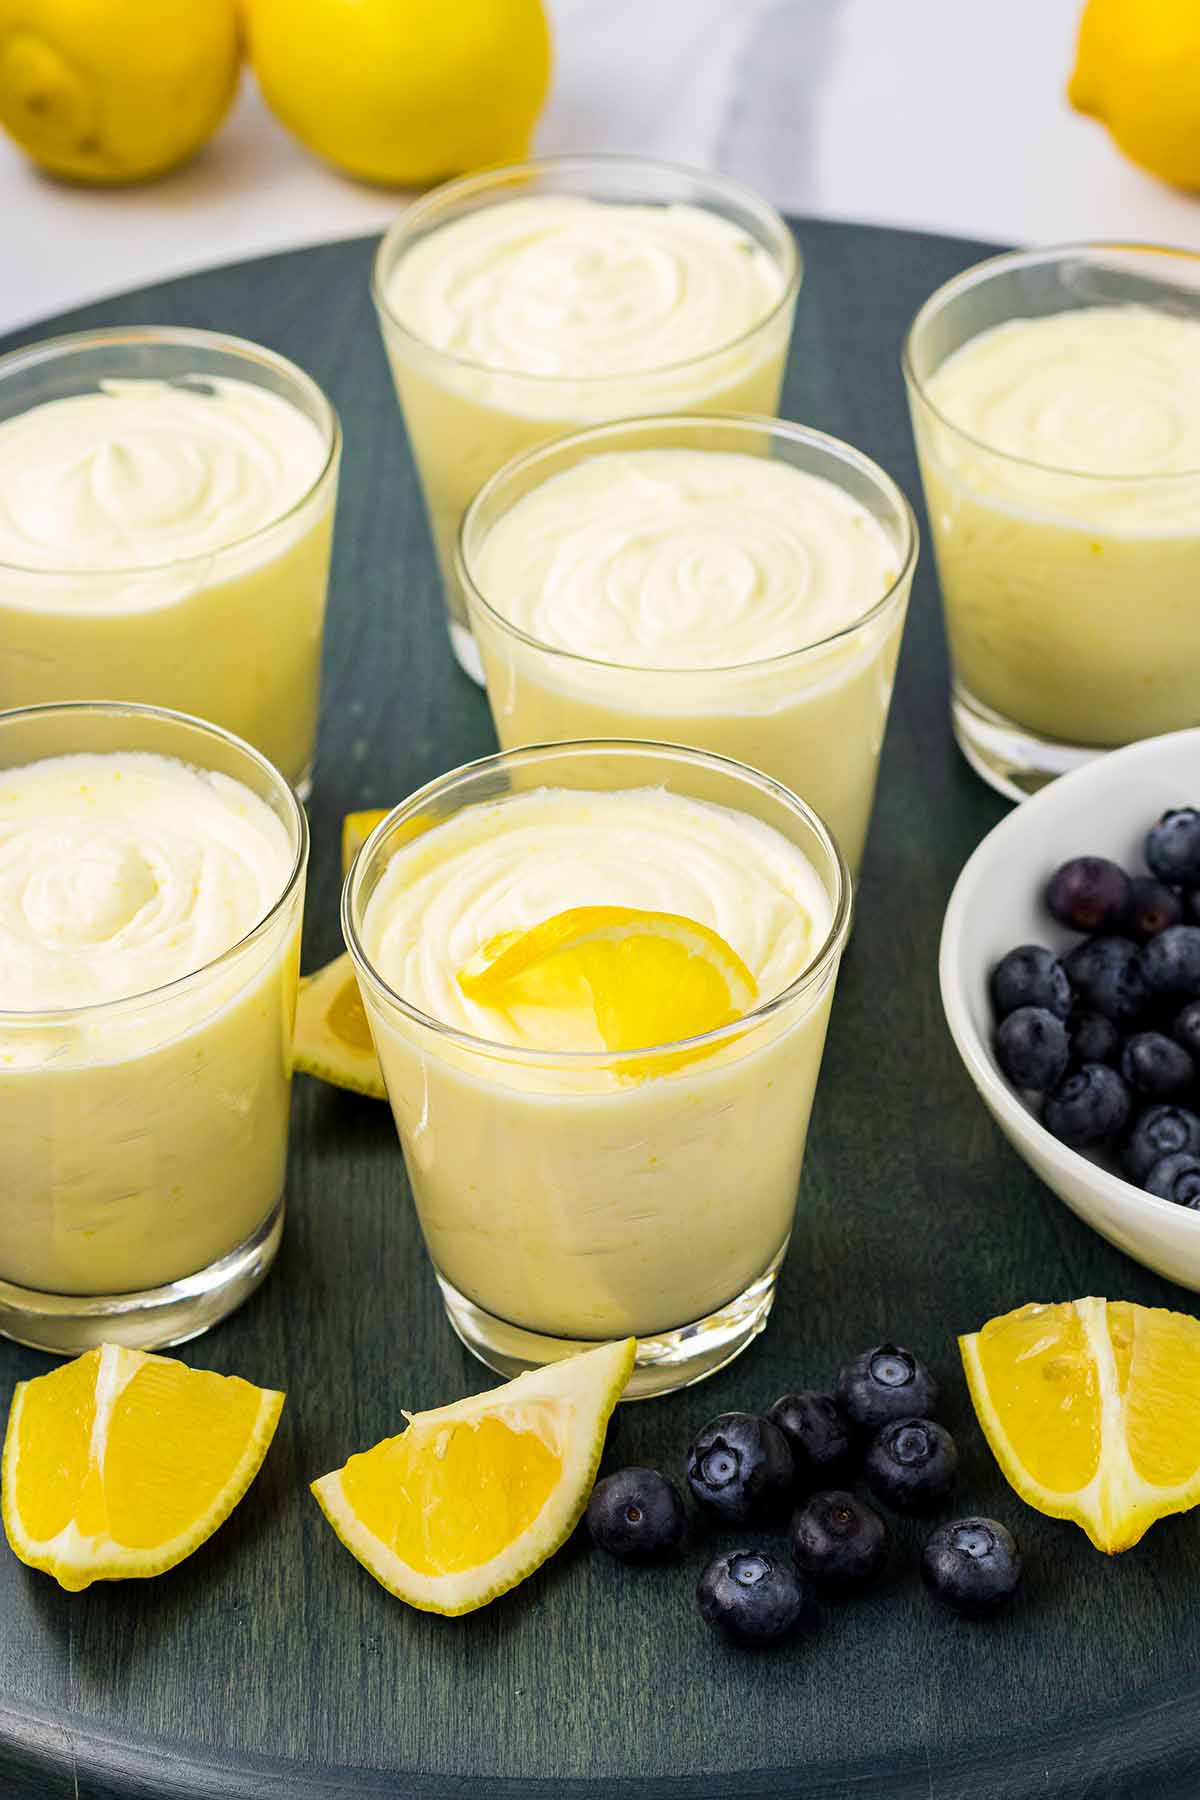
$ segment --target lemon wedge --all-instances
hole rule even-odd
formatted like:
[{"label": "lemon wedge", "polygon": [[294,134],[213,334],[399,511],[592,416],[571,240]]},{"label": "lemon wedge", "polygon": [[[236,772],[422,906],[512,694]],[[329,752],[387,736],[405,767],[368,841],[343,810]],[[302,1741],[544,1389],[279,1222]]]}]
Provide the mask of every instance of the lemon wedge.
[{"label": "lemon wedge", "polygon": [[62,1588],[78,1592],[95,1581],[155,1576],[177,1565],[202,1544],[231,1513],[258,1472],[277,1427],[285,1395],[236,1378],[190,1369],[177,1360],[106,1344],[42,1376],[17,1384],[10,1411],[2,1464],[2,1514],[9,1543],[21,1562],[52,1575]]},{"label": "lemon wedge", "polygon": [[632,1372],[636,1343],[631,1337],[525,1373],[503,1386],[432,1411],[408,1415],[408,1428],[312,1484],[313,1493],[341,1542],[388,1591],[417,1609],[453,1616],[478,1609],[524,1580],[562,1546],[583,1513],[597,1472],[609,1418]]},{"label": "lemon wedge", "polygon": [[343,878],[347,874],[358,852],[376,826],[387,816],[388,809],[372,809],[352,812],[344,816],[342,826],[341,853]]},{"label": "lemon wedge", "polygon": [[295,1069],[329,1083],[376,1099],[386,1099],[386,1090],[350,955],[346,953],[300,982],[297,1001],[293,1057]]},{"label": "lemon wedge", "polygon": [[589,906],[565,910],[522,932],[501,934],[482,945],[457,978],[466,997],[503,1012],[518,1004],[562,1011],[590,1009],[603,1047],[616,1053],[667,1044],[713,1031],[742,1017],[754,1003],[757,983],[744,962],[715,930],[681,915],[617,906]]},{"label": "lemon wedge", "polygon": [[1133,1547],[1156,1520],[1200,1502],[1200,1320],[1172,1311],[1092,1297],[1051,1305],[1029,1304],[989,1322],[959,1342],[974,1407],[989,1444],[1010,1484],[1035,1510],[1079,1524],[1097,1548],[1112,1554]]}]

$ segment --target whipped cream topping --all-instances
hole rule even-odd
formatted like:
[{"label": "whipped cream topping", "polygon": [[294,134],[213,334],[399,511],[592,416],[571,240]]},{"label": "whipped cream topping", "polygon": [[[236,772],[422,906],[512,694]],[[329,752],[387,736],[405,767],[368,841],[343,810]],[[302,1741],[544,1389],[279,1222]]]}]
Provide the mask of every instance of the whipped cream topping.
[{"label": "whipped cream topping", "polygon": [[872,514],[834,483],[779,461],[749,454],[670,448],[599,454],[551,478],[518,501],[494,526],[481,546],[473,573],[480,592],[501,615],[539,641],[584,656],[639,668],[721,668],[770,659],[822,641],[870,611],[899,574],[896,547]]},{"label": "whipped cream topping", "polygon": [[318,427],[289,401],[247,382],[210,379],[196,386],[135,378],[105,381],[97,391],[45,402],[0,423],[0,562],[43,570],[129,571],[212,553],[241,540],[284,516],[314,486],[328,452]]},{"label": "whipped cream topping", "polygon": [[361,933],[368,958],[389,986],[421,1011],[451,1027],[497,1042],[555,1050],[596,1050],[603,1047],[588,1018],[534,1007],[501,1012],[464,995],[457,976],[480,946],[501,933],[528,929],[571,907],[613,905],[680,914],[716,930],[742,958],[756,979],[760,1005],[779,993],[801,974],[822,946],[833,918],[829,899],[807,857],[778,832],[745,814],[654,788],[606,792],[547,788],[472,807],[405,846],[391,859],[368,904]]},{"label": "whipped cream topping", "polygon": [[144,993],[194,972],[233,946],[267,914],[283,892],[293,861],[286,827],[243,783],[149,753],[70,754],[0,771],[0,1012],[83,1007]]},{"label": "whipped cream topping", "polygon": [[[940,462],[974,488],[1076,518],[1130,530],[1195,520],[1200,476],[1200,320],[1178,317],[1146,306],[1089,307],[1044,317],[1010,321],[977,335],[949,357],[926,384],[929,398],[944,418],[979,442],[973,445],[933,425],[931,443]],[[1020,461],[1005,465],[978,444]],[[1108,482],[1080,482],[1079,475],[1110,477]],[[1147,482],[1146,477],[1193,478]]]},{"label": "whipped cream topping", "polygon": [[783,276],[773,258],[747,233],[715,212],[686,205],[619,205],[570,196],[541,196],[500,202],[441,226],[413,245],[400,260],[388,284],[387,303],[401,323],[422,342],[495,371],[584,379],[654,370],[685,362],[734,343],[771,311],[783,293]]}]

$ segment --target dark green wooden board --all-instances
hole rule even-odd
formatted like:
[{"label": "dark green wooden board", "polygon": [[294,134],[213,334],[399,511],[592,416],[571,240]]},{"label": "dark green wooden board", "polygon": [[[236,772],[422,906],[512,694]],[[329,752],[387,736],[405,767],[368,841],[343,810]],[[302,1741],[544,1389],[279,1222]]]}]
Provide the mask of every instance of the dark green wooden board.
[{"label": "dark green wooden board", "polygon": [[[964,1457],[959,1509],[993,1512],[1013,1525],[1028,1552],[1027,1588],[1011,1616],[988,1628],[953,1622],[927,1603],[912,1568],[917,1529],[900,1528],[903,1559],[887,1590],[826,1617],[811,1639],[771,1658],[729,1652],[699,1625],[690,1597],[705,1552],[695,1545],[679,1567],[632,1576],[573,1541],[538,1577],[476,1617],[452,1623],[410,1612],[377,1587],[338,1544],[307,1493],[306,1482],[398,1428],[401,1407],[427,1408],[489,1384],[446,1327],[422,1250],[387,1109],[297,1081],[285,1246],[267,1287],[237,1316],[182,1352],[187,1361],[289,1389],[282,1426],[259,1480],[217,1538],[168,1577],[67,1595],[0,1549],[0,1800],[326,1800],[359,1794],[428,1800],[632,1800],[811,1795],[827,1800],[1011,1800],[1024,1795],[1125,1799],[1200,1792],[1200,1525],[1194,1517],[1161,1523],[1134,1553],[1106,1562],[1074,1527],[1038,1518],[1010,1495],[973,1425],[953,1336],[1022,1301],[1097,1293],[1180,1307],[1195,1303],[1095,1238],[1038,1185],[989,1123],[953,1053],[936,994],[936,950],[944,904],[962,861],[1005,808],[956,755],[947,724],[945,657],[932,568],[926,555],[918,572],[853,941],[843,967],[810,1141],[796,1232],[771,1328],[738,1364],[691,1393],[619,1411],[609,1456],[676,1467],[692,1430],[718,1410],[764,1406],[789,1385],[828,1383],[842,1356],[890,1333],[934,1362]],[[106,323],[170,322],[226,329],[266,342],[303,363],[335,399],[347,435],[327,642],[306,935],[307,968],[338,951],[338,821],[348,808],[391,803],[431,776],[494,747],[484,699],[453,664],[411,465],[367,294],[371,243],[354,241],[202,274],[83,310],[8,341]],[[878,459],[920,503],[897,360],[904,324],[930,289],[983,253],[980,244],[809,221],[798,226],[807,261],[783,412],[847,438]],[[16,1379],[44,1371],[47,1358],[0,1344],[0,1405]]]}]

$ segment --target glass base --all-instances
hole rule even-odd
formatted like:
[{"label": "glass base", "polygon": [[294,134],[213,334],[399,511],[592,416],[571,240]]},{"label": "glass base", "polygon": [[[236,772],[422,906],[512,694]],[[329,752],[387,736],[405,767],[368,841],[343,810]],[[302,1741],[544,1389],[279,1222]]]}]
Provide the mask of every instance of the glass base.
[{"label": "glass base", "polygon": [[[704,1380],[737,1358],[765,1327],[774,1301],[778,1274],[787,1247],[785,1243],[763,1275],[721,1309],[693,1323],[638,1340],[634,1372],[622,1398],[627,1402],[667,1394]],[[486,1366],[508,1378],[596,1347],[597,1340],[570,1340],[531,1332],[487,1314],[438,1274],[438,1279],[450,1324],[464,1345]]]},{"label": "glass base", "polygon": [[1077,746],[1062,740],[1043,737],[991,710],[955,681],[952,691],[951,714],[955,738],[968,763],[990,786],[1008,798],[1021,801],[1061,776],[1107,753],[1097,746]]},{"label": "glass base", "polygon": [[195,1274],[156,1288],[113,1296],[73,1296],[41,1293],[0,1281],[0,1334],[30,1347],[71,1357],[107,1342],[143,1351],[182,1343],[201,1334],[242,1304],[264,1280],[278,1251],[283,1231],[284,1207],[282,1199],[258,1230],[225,1256]]},{"label": "glass base", "polygon": [[465,624],[450,616],[447,621],[450,638],[455,657],[463,671],[480,687],[485,687],[485,677],[479,652],[473,634]]}]

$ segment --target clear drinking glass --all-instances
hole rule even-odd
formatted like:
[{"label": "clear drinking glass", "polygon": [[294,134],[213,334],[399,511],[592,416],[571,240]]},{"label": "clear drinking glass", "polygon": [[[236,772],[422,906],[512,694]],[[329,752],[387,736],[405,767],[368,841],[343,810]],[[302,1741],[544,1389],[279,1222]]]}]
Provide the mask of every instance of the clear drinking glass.
[{"label": "clear drinking glass", "polygon": [[[935,292],[917,313],[904,346],[903,363],[942,593],[953,669],[952,720],[959,746],[978,773],[999,791],[1017,800],[1107,749],[1200,722],[1200,472],[1114,476],[1051,466],[1004,453],[953,424],[931,399],[927,386],[949,357],[983,331],[1014,321],[1102,307],[1135,306],[1200,321],[1200,257],[1189,252],[1125,244],[1086,244],[1001,255],[968,269]],[[1106,395],[1095,393],[1099,430]]]},{"label": "clear drinking glass", "polygon": [[[431,523],[446,598],[451,639],[459,662],[477,682],[483,679],[455,569],[455,543],[463,514],[473,495],[494,472],[523,450],[588,424],[650,412],[725,411],[776,413],[802,268],[796,243],[783,218],[764,200],[735,181],[672,165],[618,155],[572,155],[499,168],[450,182],[413,204],[385,234],[375,262],[373,293]],[[779,296],[753,327],[684,360],[617,374],[580,378],[484,364],[429,345],[407,328],[389,296],[398,269],[413,247],[450,222],[512,200],[536,196],[570,196],[614,204],[664,207],[680,205],[704,209],[738,227],[774,261],[779,273]]]},{"label": "clear drinking glass", "polygon": [[[811,804],[831,830],[853,873],[861,862],[918,546],[915,518],[903,494],[879,466],[847,444],[799,425],[759,418],[689,415],[621,421],[561,438],[512,461],[486,484],[463,518],[458,572],[482,661],[496,732],[504,749],[579,736],[649,738],[715,752],[760,769]],[[864,592],[847,627],[780,656],[718,668],[637,668],[574,653],[535,638],[507,619],[476,573],[479,555],[490,531],[510,508],[542,483],[594,456],[648,449],[679,449],[772,458],[832,483],[872,515],[894,546],[894,574],[884,594]]]},{"label": "clear drinking glass", "polygon": [[88,332],[46,341],[0,358],[0,424],[49,402],[99,391],[109,381],[152,381],[203,392],[217,379],[246,383],[286,401],[317,429],[325,452],[318,474],[307,491],[278,518],[212,551],[150,566],[99,569],[20,566],[0,560],[0,710],[91,698],[153,704],[210,720],[259,748],[303,794],[308,791],[315,744],[321,648],[341,444],[339,421],[323,391],[298,367],[269,349],[224,334],[173,327],[137,327]]},{"label": "clear drinking glass", "polygon": [[264,1279],[281,1241],[290,1098],[292,1039],[308,846],[306,815],[289,783],[251,746],[204,722],[157,708],[81,703],[0,713],[0,773],[43,759],[82,753],[154,753],[237,780],[268,805],[286,828],[293,857],[270,912],[236,944],[196,972],[143,994],[71,1010],[0,1012],[0,1332],[33,1346],[70,1355],[105,1341],[149,1349],[193,1337],[232,1310]]},{"label": "clear drinking glass", "polygon": [[[427,1249],[455,1332],[482,1361],[508,1376],[628,1333],[640,1339],[630,1398],[668,1391],[708,1375],[738,1354],[765,1325],[792,1225],[806,1135],[834,986],[852,909],[849,875],[835,844],[816,814],[779,784],[732,761],[668,745],[583,741],[500,753],[435,780],[391,812],[361,849],[343,890],[343,924],[388,1088]],[[420,1011],[390,987],[373,967],[361,937],[365,912],[389,861],[398,848],[472,807],[543,787],[605,792],[652,787],[718,804],[766,823],[803,851],[829,897],[832,925],[809,965],[789,987],[732,1024],[696,1039],[626,1053],[536,1051],[476,1038]]]}]

